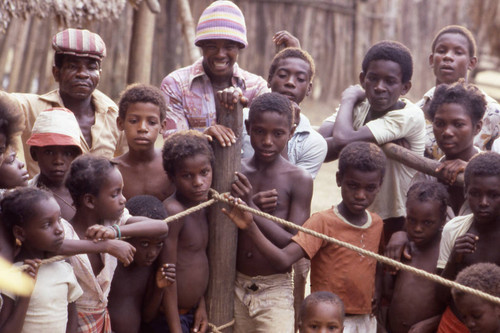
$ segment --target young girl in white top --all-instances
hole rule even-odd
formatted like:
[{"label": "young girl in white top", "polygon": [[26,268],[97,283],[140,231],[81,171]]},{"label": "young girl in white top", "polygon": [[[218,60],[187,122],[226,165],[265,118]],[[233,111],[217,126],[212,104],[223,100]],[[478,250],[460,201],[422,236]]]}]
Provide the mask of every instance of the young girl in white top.
[{"label": "young girl in white top", "polygon": [[82,291],[76,280],[72,267],[63,260],[48,264],[40,265],[40,260],[49,257],[58,251],[64,240],[64,232],[61,222],[59,206],[53,197],[49,192],[35,188],[19,188],[6,194],[1,203],[1,218],[7,229],[15,238],[20,250],[16,258],[16,265],[29,264],[28,272],[36,281],[32,296],[17,299],[14,295],[4,292],[3,296],[4,303],[0,313],[0,331],[13,333],[18,332],[57,333],[76,332],[76,312],[75,301],[82,295]]}]

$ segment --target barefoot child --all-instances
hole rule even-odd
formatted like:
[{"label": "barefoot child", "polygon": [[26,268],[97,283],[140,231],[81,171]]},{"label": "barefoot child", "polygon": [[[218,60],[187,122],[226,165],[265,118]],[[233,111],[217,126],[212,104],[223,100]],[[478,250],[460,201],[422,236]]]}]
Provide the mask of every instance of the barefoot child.
[{"label": "barefoot child", "polygon": [[[406,209],[407,213],[405,226],[410,242],[412,256],[410,260],[402,260],[406,264],[433,273],[437,262],[442,228],[445,222],[448,203],[448,194],[445,187],[439,183],[430,181],[417,183],[411,186],[407,195]],[[386,274],[385,278],[388,280],[388,285],[392,290],[392,298],[389,306],[387,318],[387,331],[393,333],[406,333],[410,331],[419,329],[428,332],[436,332],[444,306],[436,297],[436,284],[409,272],[401,270],[395,275]]]},{"label": "barefoot child", "polygon": [[[500,155],[493,152],[485,152],[477,155],[470,160],[465,170],[465,192],[472,214],[468,215],[455,217],[446,224],[443,230],[437,267],[442,276],[453,280],[461,270],[476,263],[489,262],[500,265],[500,253],[491,249],[496,249],[500,240]],[[439,286],[438,290],[440,297],[449,305],[442,317],[438,332],[469,332],[466,327],[451,297],[449,288]]]},{"label": "barefoot child", "polygon": [[[203,209],[169,224],[170,229],[161,256],[161,263],[174,263],[176,267],[176,281],[165,289],[162,303],[165,313],[163,317],[168,324],[169,332],[176,333],[205,332],[207,328],[207,319],[204,296],[208,285],[209,270],[207,253],[208,237],[208,230],[207,209]],[[212,170],[214,162],[213,152],[205,136],[194,130],[177,132],[166,139],[162,152],[164,168],[176,189],[175,194],[163,201],[168,215],[174,215],[207,200],[209,191],[212,181]],[[165,323],[158,320],[153,324],[156,328],[153,332],[165,332]]]},{"label": "barefoot child", "polygon": [[[379,145],[396,140],[404,145],[409,144],[410,150],[419,155],[423,155],[425,140],[425,121],[421,110],[408,100],[400,97],[406,94],[411,88],[412,66],[412,58],[408,48],[398,42],[388,41],[382,41],[372,46],[365,55],[362,64],[362,71],[359,77],[362,88],[358,86],[351,86],[343,92],[340,106],[337,113],[326,119],[320,130],[327,140],[328,150],[326,161],[335,159],[340,149],[348,143],[356,141],[364,141],[373,142]],[[417,171],[389,158],[384,182],[370,209],[381,217],[384,221],[384,240],[388,241],[392,233],[403,228],[405,212],[405,198],[410,182]]]},{"label": "barefoot child", "polygon": [[[444,83],[451,84],[463,78],[467,83],[469,71],[476,67],[478,60],[476,56],[476,42],[474,37],[468,29],[462,26],[455,25],[451,25],[443,28],[436,34],[431,45],[431,53],[429,57],[429,63],[433,71],[436,78],[436,86],[427,91],[424,96],[416,105],[423,110],[427,121],[426,128],[426,132],[425,155],[430,158],[438,159],[443,156],[443,152],[439,148],[433,133],[433,127],[429,113],[430,102],[433,100],[437,86]],[[478,133],[474,136],[474,145],[483,151],[490,150],[495,139],[498,137],[500,129],[500,105],[492,98],[482,91],[481,92],[485,97],[487,103],[486,108],[483,118],[483,125]]]},{"label": "barefoot child", "polygon": [[2,332],[14,333],[19,332],[76,332],[77,320],[75,302],[83,293],[76,279],[71,266],[63,260],[39,266],[40,259],[45,259],[56,253],[64,242],[64,229],[61,222],[59,205],[49,192],[34,188],[20,188],[6,194],[1,203],[2,222],[8,224],[8,228],[15,237],[17,242],[22,244],[19,253],[16,258],[20,265],[23,261],[28,261],[34,269],[35,287],[31,296],[17,299],[13,295],[4,293],[4,305],[0,314],[0,323],[4,321]]},{"label": "barefoot child", "polygon": [[[163,246],[164,239],[160,237],[135,237],[127,240],[136,250],[132,264],[126,267],[121,264],[117,265],[112,281],[108,305],[113,331],[123,333],[139,333],[143,316],[153,317],[157,314],[163,294],[163,290],[155,287],[155,275],[162,284],[175,281],[175,268],[173,264],[167,264],[157,269],[159,273],[155,274],[156,260]],[[161,200],[151,195],[142,195],[131,198],[125,205],[132,216],[144,216],[154,219],[165,219],[167,214]]]},{"label": "barefoot child", "polygon": [[77,121],[74,115],[70,110],[63,108],[53,108],[41,112],[34,123],[31,135],[27,142],[30,147],[30,152],[32,159],[36,162],[40,172],[29,182],[29,186],[41,188],[52,192],[61,209],[61,215],[66,221],[70,221],[73,217],[75,213],[75,208],[70,194],[64,183],[72,161],[78,156],[82,154],[82,150],[80,144],[80,129]]},{"label": "barefoot child", "polygon": [[342,333],[344,329],[343,323],[345,318],[343,301],[338,296],[330,292],[324,291],[318,291],[312,293],[303,300],[299,315],[299,333],[311,333],[320,331],[323,332]]},{"label": "barefoot child", "polygon": [[[125,199],[122,194],[123,182],[121,175],[115,164],[105,158],[92,155],[83,155],[73,161],[66,181],[66,185],[73,199],[76,209],[76,213],[70,224],[65,223],[65,238],[76,240],[87,238],[97,241],[96,246],[103,242],[124,236],[131,237],[165,237],[168,231],[168,227],[163,221],[131,216],[125,208]],[[89,253],[70,257],[69,259],[74,269],[78,281],[84,292],[83,296],[76,302],[79,319],[79,332],[112,332],[107,308],[108,296],[112,279],[117,263],[116,259],[108,254]],[[124,259],[127,264],[131,262],[135,249],[129,244],[124,242],[132,249]]]},{"label": "barefoot child", "polygon": [[154,147],[158,135],[163,133],[166,122],[165,118],[166,108],[164,97],[159,89],[152,86],[140,84],[135,84],[130,86],[122,93],[119,104],[119,116],[117,120],[118,129],[124,133],[128,143],[129,151],[123,155],[113,159],[124,178],[124,186],[123,195],[128,199],[134,196],[146,194],[152,195],[163,201],[173,193],[174,189],[162,166],[161,150]]},{"label": "barefoot child", "polygon": [[[293,107],[289,99],[279,93],[267,93],[256,98],[251,105],[248,120],[245,122],[255,154],[251,158],[242,160],[242,172],[237,174],[238,179],[232,184],[232,193],[246,201],[251,206],[256,208],[253,198],[263,192],[273,190],[277,191],[277,204],[270,214],[288,220],[301,226],[309,216],[312,193],[312,178],[305,170],[290,163],[281,155],[293,130]],[[245,232],[239,232],[238,237],[237,260],[237,273],[235,287],[235,332],[270,331],[294,332],[293,289],[291,267],[277,268],[270,262],[251,238]],[[278,246],[283,247],[289,244],[295,232],[281,227],[263,218],[255,218],[266,236]]]},{"label": "barefoot child", "polygon": [[[477,332],[486,333],[500,333],[500,305],[491,303],[488,301],[473,295],[452,288],[452,295],[457,308],[460,313],[467,328],[473,333]],[[468,267],[463,270],[457,275],[456,282],[461,284],[487,293],[493,296],[500,297],[500,267],[494,264],[488,263],[479,263]]]},{"label": "barefoot child", "polygon": [[[311,261],[311,292],[320,291],[329,291],[337,294],[344,301],[346,316],[344,324],[346,333],[353,332],[376,332],[377,323],[372,314],[372,304],[375,294],[376,261],[349,250],[301,232],[294,236],[289,244],[281,249],[268,240],[260,230],[251,214],[243,212],[236,207],[229,213],[224,210],[246,236],[252,240],[270,263],[278,270],[283,270],[306,255]],[[304,227],[378,253],[382,234],[382,220],[375,214],[369,212],[365,209],[372,203],[380,188],[385,170],[386,158],[380,148],[371,143],[357,142],[345,147],[339,157],[339,170],[336,175],[337,185],[341,187],[342,202],[328,210],[313,214],[304,224]]]}]

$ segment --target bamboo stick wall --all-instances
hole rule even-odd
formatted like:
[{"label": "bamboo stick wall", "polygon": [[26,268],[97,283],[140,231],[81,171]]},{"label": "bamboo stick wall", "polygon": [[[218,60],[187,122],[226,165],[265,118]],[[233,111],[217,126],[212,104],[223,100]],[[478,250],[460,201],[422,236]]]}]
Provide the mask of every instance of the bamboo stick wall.
[{"label": "bamboo stick wall", "polygon": [[[414,69],[413,86],[409,96],[417,100],[433,83],[433,75],[427,63],[432,37],[440,28],[448,24],[461,24],[470,28],[477,37],[480,48],[480,58],[493,53],[493,59],[498,59],[500,47],[498,36],[500,29],[500,19],[496,19],[500,4],[493,0],[267,0],[235,0],[245,14],[248,33],[249,47],[241,52],[239,60],[241,67],[267,78],[267,70],[276,51],[271,39],[274,32],[285,28],[301,39],[302,47],[311,53],[317,64],[317,74],[314,84],[313,99],[330,102],[338,99],[342,91],[347,85],[356,83],[363,55],[371,44],[383,39],[394,39],[402,42],[410,48],[414,57]],[[51,68],[53,56],[50,44],[51,36],[63,27],[49,17],[42,19],[33,17],[25,19],[13,18],[5,34],[0,35],[0,76],[3,89],[10,91],[33,92],[44,93],[56,86],[52,78]],[[108,22],[87,22],[82,26],[99,33],[108,45],[108,57],[104,60],[100,89],[116,99],[126,84],[126,80],[132,21],[132,7],[127,5],[119,20]],[[156,17],[155,43],[153,53],[151,83],[158,86],[164,76],[175,69],[189,64],[178,17],[177,0],[161,0],[162,13]],[[195,22],[211,0],[190,0],[191,9]]]}]

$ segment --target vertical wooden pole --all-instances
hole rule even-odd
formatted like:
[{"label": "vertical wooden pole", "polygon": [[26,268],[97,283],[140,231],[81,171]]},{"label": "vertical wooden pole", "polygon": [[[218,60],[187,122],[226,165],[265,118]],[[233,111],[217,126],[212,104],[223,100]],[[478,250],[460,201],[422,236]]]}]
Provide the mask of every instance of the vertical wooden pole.
[{"label": "vertical wooden pole", "polygon": [[141,82],[142,83],[150,83],[152,55],[154,35],[155,25],[155,14],[150,9],[146,1],[142,1],[138,9],[134,11],[132,34],[130,51],[128,69],[127,83]]},{"label": "vertical wooden pole", "polygon": [[195,25],[190,8],[188,0],[178,0],[177,3],[178,3],[180,20],[182,23],[182,29],[183,35],[188,52],[188,56],[191,63],[195,62],[200,56],[200,52],[194,43],[195,37]]},{"label": "vertical wooden pole", "polygon": [[[210,272],[210,277],[206,300],[209,322],[217,326],[230,322],[234,316],[234,284],[236,269],[237,229],[233,222],[221,212],[222,204],[218,203],[210,207],[209,218],[210,233],[209,238],[208,253]],[[232,129],[237,136],[237,142],[229,147],[221,147],[219,143],[214,140],[215,164],[212,187],[220,193],[229,191],[235,176],[235,171],[239,171],[241,166],[242,128],[242,107],[239,103],[235,111],[230,111],[222,108],[217,111],[217,122]],[[222,331],[228,333],[233,331],[232,326]]]}]

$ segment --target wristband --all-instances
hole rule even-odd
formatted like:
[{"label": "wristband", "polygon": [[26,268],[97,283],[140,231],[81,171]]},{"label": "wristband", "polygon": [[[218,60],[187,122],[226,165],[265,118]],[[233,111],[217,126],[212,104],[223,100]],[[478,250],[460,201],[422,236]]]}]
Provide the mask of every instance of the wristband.
[{"label": "wristband", "polygon": [[111,229],[114,233],[114,237],[116,240],[117,236],[117,232],[116,229],[112,226],[107,226],[107,228]]},{"label": "wristband", "polygon": [[118,234],[117,238],[120,240],[121,238],[121,231],[119,225],[115,224],[112,227],[115,229]]}]

